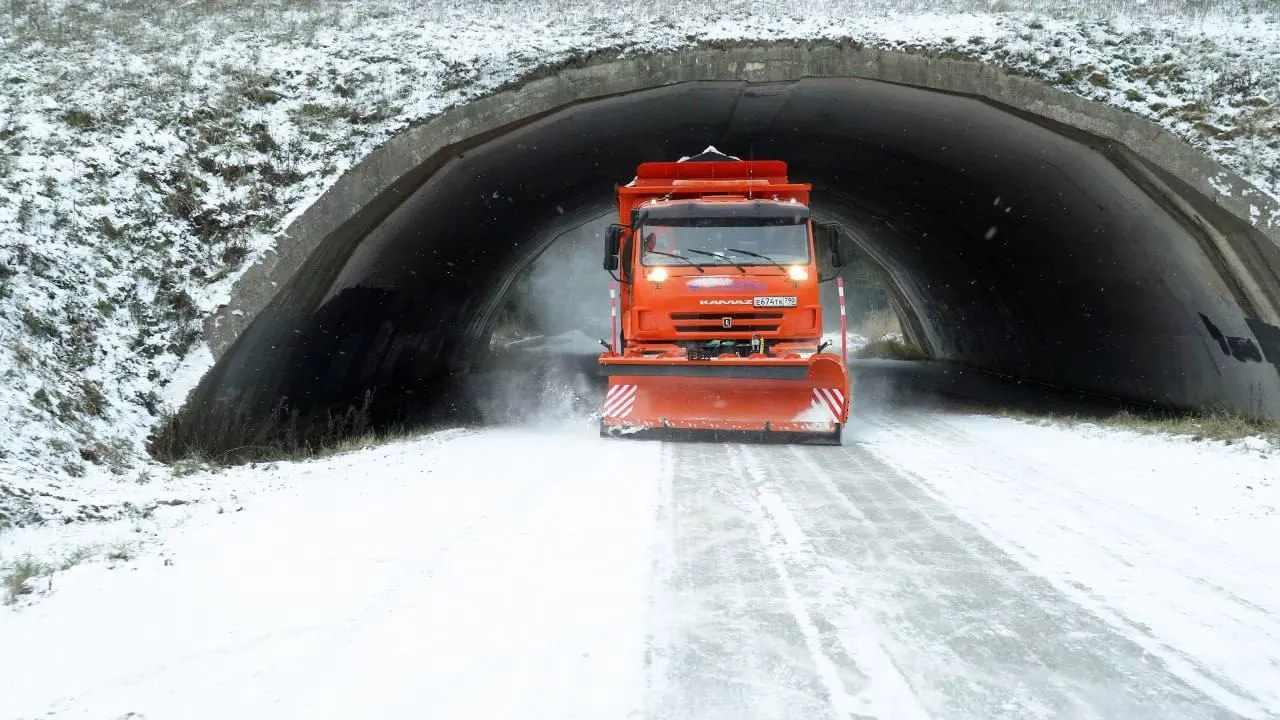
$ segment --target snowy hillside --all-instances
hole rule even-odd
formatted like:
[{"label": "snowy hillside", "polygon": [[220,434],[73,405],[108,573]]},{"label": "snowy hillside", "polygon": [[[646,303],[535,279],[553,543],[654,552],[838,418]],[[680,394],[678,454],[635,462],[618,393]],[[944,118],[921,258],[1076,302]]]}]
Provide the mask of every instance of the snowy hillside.
[{"label": "snowy hillside", "polygon": [[36,4],[11,0],[0,4],[0,438],[0,524],[11,522],[32,488],[60,484],[64,493],[147,476],[141,445],[148,428],[180,399],[210,360],[199,342],[199,320],[225,300],[234,278],[267,249],[281,230],[348,167],[405,126],[545,67],[596,51],[630,54],[734,39],[845,38],[881,47],[976,58],[1009,67],[1153,119],[1256,183],[1258,190],[1280,200],[1280,15],[1202,9],[1207,3],[1144,2],[1090,4],[1062,18],[1048,0],[930,3],[842,0],[707,3],[598,0],[441,3],[343,2],[136,2],[53,0]]}]

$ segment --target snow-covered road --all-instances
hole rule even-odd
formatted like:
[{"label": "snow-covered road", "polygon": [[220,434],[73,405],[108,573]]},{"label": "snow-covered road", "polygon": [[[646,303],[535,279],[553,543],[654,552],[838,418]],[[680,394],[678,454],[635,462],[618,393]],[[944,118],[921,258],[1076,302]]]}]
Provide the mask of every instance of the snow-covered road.
[{"label": "snow-covered road", "polygon": [[238,512],[198,512],[128,563],[83,565],[56,576],[52,592],[0,613],[0,716],[22,718],[866,718],[1141,718],[1276,717],[1280,701],[1280,559],[1276,555],[1277,456],[1254,449],[1226,449],[957,414],[902,410],[863,416],[840,447],[674,444],[600,439],[590,425],[446,433],[322,461],[256,470],[264,489],[247,494]]}]

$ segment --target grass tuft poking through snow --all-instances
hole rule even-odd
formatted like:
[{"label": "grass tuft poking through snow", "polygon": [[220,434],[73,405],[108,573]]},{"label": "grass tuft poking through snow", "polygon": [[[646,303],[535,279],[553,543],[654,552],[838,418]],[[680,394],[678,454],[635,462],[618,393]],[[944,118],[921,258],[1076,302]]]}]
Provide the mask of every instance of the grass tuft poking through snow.
[{"label": "grass tuft poking through snow", "polygon": [[372,396],[366,395],[364,406],[357,408],[353,406],[339,416],[328,412],[323,418],[302,417],[296,412],[280,407],[258,426],[246,431],[248,420],[228,414],[224,423],[214,427],[201,422],[185,409],[165,416],[148,439],[148,449],[151,455],[162,462],[172,463],[194,460],[216,465],[225,465],[273,459],[304,459],[342,450],[354,443],[359,443],[381,436],[388,438],[401,437],[406,431],[402,428],[387,428],[375,432],[370,429],[369,402]]},{"label": "grass tuft poking through snow", "polygon": [[1130,431],[1142,434],[1187,439],[1194,441],[1217,441],[1227,445],[1244,444],[1256,449],[1280,450],[1280,421],[1256,419],[1229,413],[1197,413],[1173,415],[1162,413],[1142,413],[1125,411],[1094,418],[1071,416],[1037,414],[1005,409],[1000,415],[1020,420],[1046,424],[1095,424],[1103,427]]},{"label": "grass tuft poking through snow", "polygon": [[3,585],[5,604],[12,604],[21,596],[33,592],[33,580],[52,573],[52,568],[31,558],[24,558],[17,561],[0,566],[0,581]]},{"label": "grass tuft poking through snow", "polygon": [[[22,480],[11,488],[0,482],[0,522],[27,518],[31,487],[70,479],[89,487],[128,482],[145,470],[147,433],[172,412],[211,359],[200,343],[202,319],[227,300],[231,285],[249,265],[270,252],[285,227],[345,171],[391,136],[448,108],[546,70],[600,54],[619,55],[743,41],[825,39],[989,62],[1150,118],[1253,182],[1255,195],[1280,198],[1280,13],[1270,1],[1095,0],[1066,6],[1047,0],[946,0],[802,0],[785,4],[737,0],[727,3],[529,0],[405,4],[378,0],[314,3],[291,0],[168,3],[160,0],[0,0],[0,438],[0,475]],[[1280,222],[1260,212],[1253,221],[1262,228]]]}]

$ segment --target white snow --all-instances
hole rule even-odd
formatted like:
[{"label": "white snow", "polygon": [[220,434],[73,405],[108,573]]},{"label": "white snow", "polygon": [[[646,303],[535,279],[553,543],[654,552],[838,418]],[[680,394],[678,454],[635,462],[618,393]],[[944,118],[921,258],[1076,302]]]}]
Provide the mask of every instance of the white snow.
[{"label": "white snow", "polygon": [[787,568],[788,564],[804,568],[811,573],[822,561],[810,544],[802,528],[785,502],[773,488],[766,485],[759,491],[759,510],[755,515],[758,530],[771,566],[784,587],[789,607],[806,640],[806,644],[834,710],[841,716],[852,718],[861,716],[910,719],[929,717],[913,694],[909,684],[880,645],[882,633],[860,621],[856,612],[846,613],[842,619],[854,626],[841,637],[843,649],[850,654],[857,665],[875,681],[866,692],[851,697],[838,677],[838,670],[822,648],[819,630],[808,614],[806,599],[800,596]]},{"label": "white snow", "polygon": [[[733,160],[741,160],[740,157],[729,155],[720,151],[713,145],[708,145],[700,154],[710,154],[723,155]],[[679,162],[686,162],[695,156],[683,156],[676,161]]]},{"label": "white snow", "polygon": [[495,349],[516,350],[534,355],[543,354],[598,355],[603,349],[599,339],[594,339],[580,331],[575,330],[551,336],[537,335],[511,340],[495,340]]},{"label": "white snow", "polygon": [[[860,349],[870,343],[869,339],[853,331],[846,331],[844,349],[850,358]],[[839,332],[828,332],[823,334],[821,341],[829,343],[822,352],[835,354],[839,355],[842,351],[841,337]]]},{"label": "white snow", "polygon": [[[598,438],[594,423],[439,433],[326,459],[192,475],[210,490],[210,503],[178,506],[123,524],[26,527],[3,536],[0,553],[53,560],[77,542],[131,543],[116,559],[92,559],[30,582],[33,591],[0,610],[0,716],[196,718],[259,717],[639,717],[651,704],[700,697],[727,707],[742,700],[701,694],[755,679],[749,697],[801,702],[883,718],[939,716],[938,704],[982,696],[930,674],[953,640],[991,650],[1003,641],[992,632],[1030,612],[1080,614],[1011,641],[1062,650],[1022,678],[1017,705],[1057,695],[1101,709],[1128,679],[1091,673],[1135,668],[1152,703],[1180,696],[1162,672],[1242,717],[1262,717],[1280,701],[1273,679],[1280,662],[1280,573],[1276,450],[1257,446],[1223,447],[1109,431],[1030,426],[1010,420],[911,412],[856,417],[844,447],[822,448],[650,443]],[[1112,649],[1132,641],[1158,662],[1113,658],[1095,669],[1073,666],[1087,649],[1050,643],[1097,617],[1116,634],[1092,640]],[[972,608],[973,617],[936,617],[930,610],[955,601],[958,587],[1003,604]],[[1019,666],[970,655],[961,659],[985,674],[972,680],[990,689]],[[1018,563],[1005,567],[959,526],[966,522]],[[775,660],[797,673],[793,679],[763,675]],[[927,505],[905,493],[916,484],[936,499]],[[822,688],[810,697],[789,696],[799,687]],[[660,637],[663,658],[645,661]],[[1056,596],[1025,579],[1047,580]],[[876,469],[877,457],[902,474]],[[918,586],[930,577],[948,587]]]},{"label": "white snow", "polygon": [[[1262,4],[1123,2],[1063,7],[1057,2],[955,0],[927,5],[903,0],[811,0],[795,3],[662,3],[537,0],[497,3],[239,3],[213,12],[209,3],[107,3],[100,0],[70,0],[27,5],[0,18],[0,173],[0,475],[33,485],[39,477],[83,478],[86,483],[108,483],[143,471],[142,442],[149,428],[183,396],[211,359],[199,349],[200,320],[226,300],[232,284],[248,265],[271,252],[283,228],[360,158],[409,125],[552,65],[601,51],[624,55],[727,41],[806,38],[844,39],[877,47],[964,56],[1005,66],[1152,119],[1254,183],[1252,189],[1220,185],[1223,195],[1280,197],[1277,91],[1280,63],[1280,18]],[[1255,224],[1270,228],[1280,219],[1259,210]]]},{"label": "white snow", "polygon": [[183,718],[318,717],[625,717],[642,703],[646,599],[659,446],[610,443],[583,427],[551,433],[523,430],[445,433],[317,462],[230,471],[219,480],[254,479],[260,486],[225,513],[201,512],[143,544],[133,560],[80,565],[53,577],[51,589],[1,612],[0,715]]},{"label": "white snow", "polygon": [[[797,589],[786,564],[787,556],[807,555],[803,534],[776,493],[768,489],[761,489],[758,506],[754,515],[761,543],[785,594],[788,610],[804,638],[806,648],[833,709],[842,717],[854,717],[858,709],[855,699],[847,692],[839,677],[839,669],[822,647],[820,632],[813,619],[808,612],[805,599]],[[776,535],[781,535],[781,543],[775,539]]]},{"label": "white snow", "polygon": [[[1185,682],[1246,717],[1263,717],[1280,706],[1280,558],[1280,451],[1262,443],[1200,443],[1110,430],[1028,424],[1008,419],[915,415],[872,424],[856,434],[876,455],[916,478],[1017,560],[1166,664]],[[1214,678],[1229,678],[1236,687],[1223,689]]]},{"label": "white snow", "polygon": [[796,415],[789,419],[793,422],[807,422],[816,424],[831,423],[831,411],[822,403],[815,400],[812,404]]}]

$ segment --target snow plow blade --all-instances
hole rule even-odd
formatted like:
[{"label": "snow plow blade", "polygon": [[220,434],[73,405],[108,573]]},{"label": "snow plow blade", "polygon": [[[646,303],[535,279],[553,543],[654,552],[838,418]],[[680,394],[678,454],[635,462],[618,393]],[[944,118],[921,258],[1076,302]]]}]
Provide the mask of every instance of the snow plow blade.
[{"label": "snow plow blade", "polygon": [[820,353],[807,358],[724,358],[696,361],[682,359],[623,357],[606,353],[600,361],[609,379],[601,414],[601,435],[608,436],[674,439],[737,440],[760,442],[812,442],[838,444],[848,417],[850,387],[848,371],[837,355]]}]

